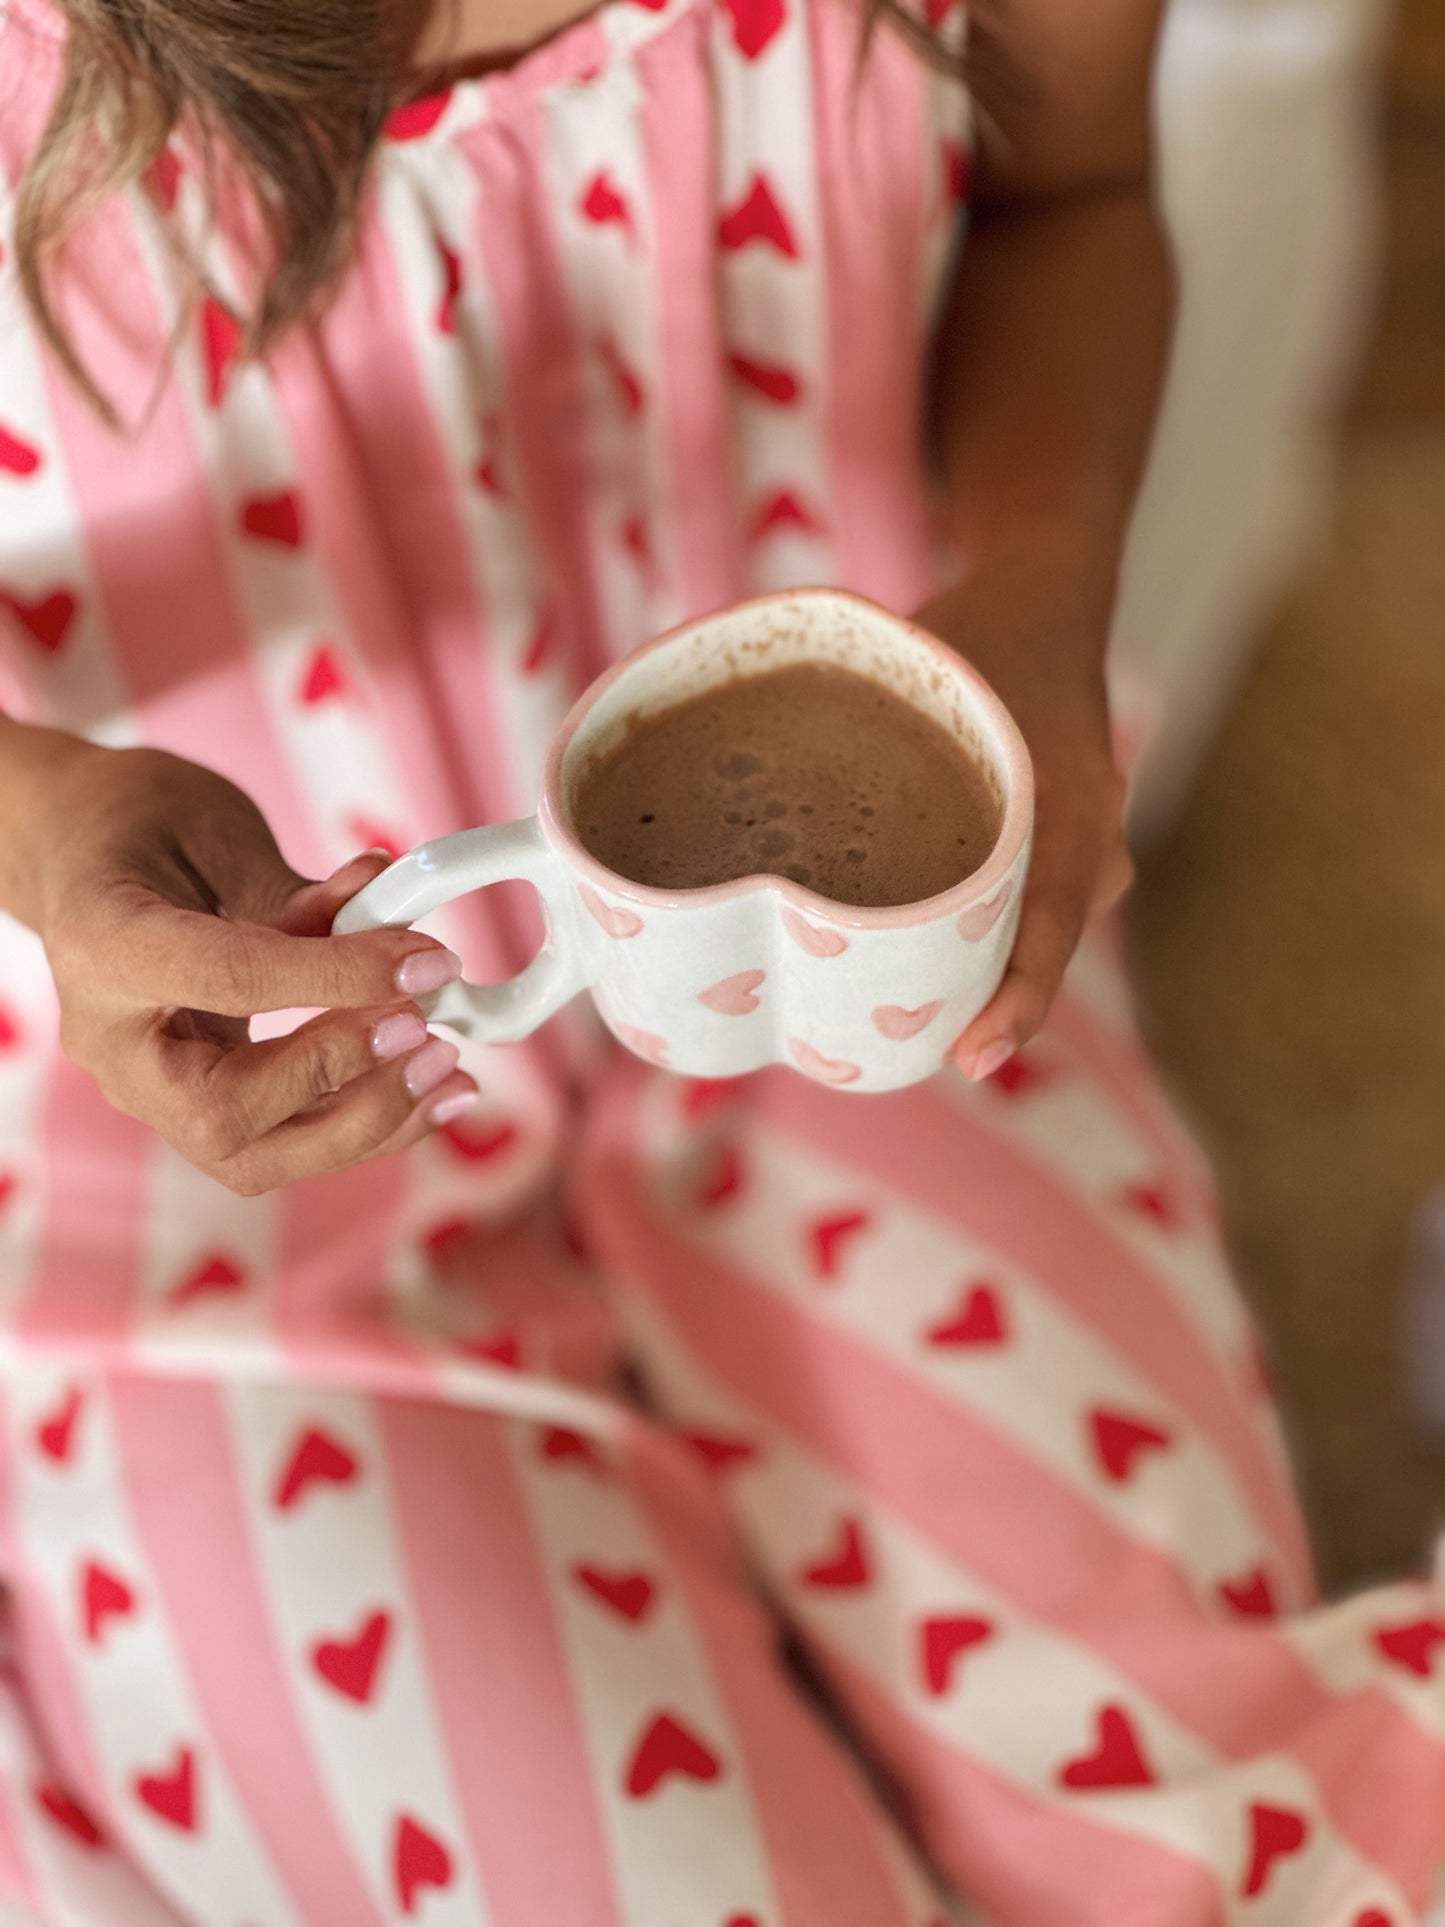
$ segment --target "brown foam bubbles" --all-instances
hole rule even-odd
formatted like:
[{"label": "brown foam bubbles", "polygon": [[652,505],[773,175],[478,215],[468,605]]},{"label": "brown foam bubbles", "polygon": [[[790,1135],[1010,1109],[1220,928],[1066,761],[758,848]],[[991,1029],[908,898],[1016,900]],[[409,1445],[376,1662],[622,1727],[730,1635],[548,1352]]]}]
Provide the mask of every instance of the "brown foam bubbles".
[{"label": "brown foam bubbles", "polygon": [[887,907],[925,900],[959,883],[983,864],[999,835],[1003,809],[989,774],[935,721],[879,684],[832,664],[807,662],[734,678],[663,711],[631,719],[621,739],[585,765],[576,783],[571,810],[577,834],[592,856],[619,875],[662,889],[696,888],[761,873],[781,875],[845,905]]}]

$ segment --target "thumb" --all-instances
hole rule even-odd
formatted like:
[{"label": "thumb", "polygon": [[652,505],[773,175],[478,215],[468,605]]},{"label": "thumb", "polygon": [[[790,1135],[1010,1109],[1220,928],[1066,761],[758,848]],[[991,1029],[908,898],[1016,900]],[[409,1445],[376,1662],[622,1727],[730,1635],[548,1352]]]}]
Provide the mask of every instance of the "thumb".
[{"label": "thumb", "polygon": [[317,882],[296,881],[273,921],[276,927],[289,935],[325,937],[330,934],[333,921],[340,909],[387,868],[394,859],[387,850],[373,848],[347,860],[326,878]]}]

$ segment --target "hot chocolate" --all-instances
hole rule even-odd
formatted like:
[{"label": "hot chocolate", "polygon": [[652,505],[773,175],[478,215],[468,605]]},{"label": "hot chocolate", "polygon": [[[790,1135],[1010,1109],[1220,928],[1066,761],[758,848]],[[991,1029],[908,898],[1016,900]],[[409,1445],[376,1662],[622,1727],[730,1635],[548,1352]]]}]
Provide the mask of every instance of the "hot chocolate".
[{"label": "hot chocolate", "polygon": [[581,842],[606,868],[637,882],[667,889],[697,888],[761,873],[781,875],[845,905],[886,907],[925,900],[961,882],[985,861],[999,835],[1003,808],[988,774],[942,726],[880,684],[831,664],[804,663],[724,682],[669,709],[632,719],[621,741],[583,767],[572,800],[572,819]]}]

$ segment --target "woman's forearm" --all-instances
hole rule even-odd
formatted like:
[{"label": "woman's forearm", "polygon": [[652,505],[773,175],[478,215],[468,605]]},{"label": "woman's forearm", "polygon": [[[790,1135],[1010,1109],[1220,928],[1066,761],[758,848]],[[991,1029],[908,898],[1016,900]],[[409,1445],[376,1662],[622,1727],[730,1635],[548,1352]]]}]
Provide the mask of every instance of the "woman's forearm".
[{"label": "woman's forearm", "polygon": [[1172,326],[1175,286],[1169,250],[1146,183],[1127,182],[987,207],[974,223],[940,336],[936,378],[936,454],[951,530],[969,576],[995,571],[1052,576],[1052,592],[1069,594],[1078,617],[1054,646],[1040,634],[1036,646],[1094,652],[1094,670],[1104,645],[1130,513],[1149,446]]}]

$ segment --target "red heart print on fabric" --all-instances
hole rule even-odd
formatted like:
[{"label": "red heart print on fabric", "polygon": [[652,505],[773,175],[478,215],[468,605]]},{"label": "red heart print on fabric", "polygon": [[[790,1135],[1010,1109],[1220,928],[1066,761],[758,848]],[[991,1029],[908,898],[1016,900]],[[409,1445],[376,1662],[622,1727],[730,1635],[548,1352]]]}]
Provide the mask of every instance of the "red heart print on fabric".
[{"label": "red heart print on fabric", "polygon": [[538,617],[531,637],[518,665],[521,673],[528,677],[538,675],[553,656],[560,628],[560,609],[553,603],[542,610]]},{"label": "red heart print on fabric", "polygon": [[438,237],[437,245],[442,271],[443,285],[435,315],[435,326],[440,333],[451,336],[455,331],[456,305],[463,287],[462,263],[457,253]]},{"label": "red heart print on fabric", "polygon": [[136,1796],[155,1816],[182,1831],[194,1832],[198,1824],[195,1757],[191,1748],[183,1747],[178,1750],[174,1766],[167,1772],[139,1774],[133,1783]]},{"label": "red heart print on fabric", "polygon": [[959,915],[958,929],[966,942],[981,942],[994,928],[1012,898],[1014,884],[1010,881],[985,902],[971,906]]},{"label": "red heart print on fabric", "polygon": [[1277,1859],[1298,1853],[1307,1843],[1311,1829],[1304,1817],[1296,1812],[1263,1804],[1252,1804],[1249,1809],[1251,1855],[1241,1892],[1246,1899],[1263,1892]]},{"label": "red heart print on fabric", "polygon": [[1106,1477],[1114,1482],[1126,1482],[1131,1476],[1138,1456],[1151,1450],[1164,1450],[1174,1445],[1173,1436],[1167,1430],[1100,1407],[1089,1414],[1089,1421],[1096,1457]]},{"label": "red heart print on fabric", "polygon": [[1097,1715],[1097,1745],[1092,1752],[1066,1763],[1059,1771],[1059,1784],[1072,1790],[1089,1790],[1155,1784],[1156,1777],[1144,1757],[1133,1726],[1124,1709],[1107,1704]]},{"label": "red heart print on fabric", "polygon": [[38,1421],[35,1430],[35,1439],[39,1451],[57,1465],[69,1462],[77,1423],[84,1404],[84,1396],[80,1388],[74,1387],[68,1390],[56,1410]]},{"label": "red heart print on fabric", "polygon": [[1257,1567],[1237,1578],[1221,1582],[1217,1588],[1220,1599],[1241,1617],[1275,1617],[1278,1611],[1268,1574],[1263,1567]]},{"label": "red heart print on fabric", "polygon": [[201,303],[199,319],[205,380],[205,399],[208,407],[214,410],[220,407],[241,346],[242,330],[237,318],[213,296],[207,296]]},{"label": "red heart print on fabric", "polygon": [[459,1338],[456,1342],[458,1350],[469,1358],[504,1369],[519,1370],[522,1363],[520,1341],[514,1332],[485,1338],[467,1337]]},{"label": "red heart print on fabric", "polygon": [[835,1550],[803,1569],[801,1576],[803,1582],[811,1587],[828,1590],[851,1590],[867,1585],[872,1577],[871,1563],[866,1550],[860,1523],[854,1518],[846,1518],[841,1522],[839,1543]]},{"label": "red heart print on fabric", "polygon": [[351,1640],[328,1638],[317,1641],[311,1651],[312,1664],[320,1677],[337,1692],[363,1706],[370,1701],[392,1626],[390,1613],[378,1609],[367,1617]]},{"label": "red heart print on fabric", "polygon": [[400,836],[375,820],[363,814],[351,813],[344,822],[349,842],[361,848],[384,851],[392,860],[397,860],[405,853],[406,843]]},{"label": "red heart print on fabric", "polygon": [[23,440],[0,424],[0,474],[8,474],[24,480],[38,472],[42,465],[40,453],[35,447]]},{"label": "red heart print on fabric", "polygon": [[766,973],[761,969],[750,969],[736,973],[720,980],[698,994],[698,1001],[719,1015],[738,1016],[751,1014],[759,1008],[760,1000],[757,993],[765,981]]},{"label": "red heart print on fabric", "polygon": [[252,498],[242,506],[241,525],[245,532],[256,539],[295,549],[301,546],[303,539],[303,522],[300,498],[294,490],[283,490],[274,495]]},{"label": "red heart print on fabric", "polygon": [[360,1475],[360,1462],[347,1447],[318,1427],[309,1427],[301,1435],[290,1453],[278,1478],[273,1495],[274,1508],[283,1512],[293,1509],[311,1486],[319,1483],[341,1487],[353,1483]]},{"label": "red heart print on fabric", "polygon": [[627,418],[634,418],[640,414],[644,405],[644,390],[640,379],[634,370],[627,364],[615,342],[609,337],[602,337],[595,343],[596,352],[614,387],[620,409]]},{"label": "red heart print on fabric", "polygon": [[949,1690],[955,1662],[959,1655],[993,1637],[997,1629],[990,1620],[974,1616],[943,1616],[924,1620],[919,1627],[921,1669],[928,1692],[934,1696],[942,1696]]},{"label": "red heart print on fabric", "polygon": [[815,1221],[808,1229],[808,1242],[814,1268],[823,1278],[834,1279],[841,1269],[842,1255],[851,1240],[872,1227],[871,1213],[855,1209],[829,1214]]},{"label": "red heart print on fabric", "polygon": [[480,1228],[478,1221],[470,1218],[458,1217],[441,1222],[421,1238],[420,1245],[432,1264],[443,1267],[461,1246],[465,1244]]},{"label": "red heart print on fabric", "polygon": [[621,532],[622,544],[645,575],[652,571],[654,560],[650,538],[645,520],[640,516],[633,516],[624,523]]},{"label": "red heart print on fabric", "polygon": [[876,1030],[889,1041],[904,1042],[921,1033],[937,1016],[943,1007],[942,1000],[935,1000],[911,1009],[899,1006],[879,1006],[872,1011],[871,1020]]},{"label": "red heart print on fabric", "polygon": [[549,1427],[544,1429],[540,1442],[540,1456],[544,1461],[577,1464],[605,1477],[610,1469],[594,1442],[585,1436],[567,1427]]},{"label": "red heart print on fabric", "polygon": [[722,1774],[722,1764],[716,1753],[678,1718],[663,1711],[653,1718],[638,1741],[624,1775],[625,1791],[633,1798],[646,1798],[665,1779],[674,1775],[703,1783],[713,1782]]},{"label": "red heart print on fabric", "polygon": [[42,1810],[56,1823],[82,1845],[90,1849],[101,1848],[104,1844],[101,1830],[89,1813],[62,1788],[53,1784],[45,1784],[35,1789],[35,1799]]},{"label": "red heart print on fabric", "polygon": [[953,9],[956,0],[926,0],[925,13],[930,29],[936,33]]},{"label": "red heart print on fabric", "polygon": [[404,143],[422,138],[436,127],[449,106],[453,91],[449,88],[405,104],[392,111],[385,124],[383,137],[392,142]]},{"label": "red heart print on fabric", "polygon": [[745,1439],[692,1431],[682,1435],[684,1440],[702,1459],[711,1472],[725,1473],[757,1459],[759,1450],[755,1444]]},{"label": "red heart print on fabric", "polygon": [[683,1085],[680,1101],[683,1115],[690,1122],[696,1122],[737,1099],[739,1079],[692,1079]]},{"label": "red heart print on fabric", "polygon": [[454,1875],[452,1856],[440,1840],[411,1816],[403,1813],[397,1819],[393,1847],[393,1877],[398,1900],[404,1914],[412,1915],[416,1910],[418,1896],[424,1887],[443,1892],[451,1886]]},{"label": "red heart print on fabric", "polygon": [[743,1191],[745,1180],[745,1167],[739,1148],[730,1142],[717,1145],[710,1172],[699,1187],[695,1197],[698,1207],[705,1209],[715,1209],[737,1198]]},{"label": "red heart print on fabric", "polygon": [[945,197],[954,203],[963,203],[971,197],[971,167],[969,153],[959,142],[944,139],[941,145]]},{"label": "red heart print on fabric", "polygon": [[644,928],[643,918],[624,906],[610,905],[592,886],[580,885],[579,895],[586,911],[609,937],[620,940],[635,938]]},{"label": "red heart print on fabric", "polygon": [[579,198],[578,206],[583,218],[593,225],[603,226],[614,225],[620,227],[631,241],[635,236],[631,206],[613,184],[608,171],[603,169],[593,176]]},{"label": "red heart print on fabric", "polygon": [[994,1288],[984,1282],[966,1288],[958,1310],[925,1330],[925,1339],[930,1346],[939,1348],[1000,1345],[1009,1335],[999,1298]]},{"label": "red heart print on fabric", "polygon": [[585,1563],[573,1567],[574,1579],[593,1596],[621,1617],[634,1624],[639,1623],[645,1618],[656,1595],[656,1585],[646,1574],[641,1572],[613,1573]]},{"label": "red heart print on fabric", "polygon": [[781,28],[785,17],[782,0],[725,0],[732,27],[735,44],[746,59],[755,60],[767,47]]},{"label": "red heart print on fabric", "polygon": [[1029,1096],[1048,1088],[1054,1081],[1052,1073],[1043,1068],[1035,1057],[1025,1053],[1017,1053],[1005,1061],[986,1081],[986,1088],[1010,1100]]},{"label": "red heart print on fabric", "polygon": [[36,601],[28,601],[9,591],[0,590],[0,609],[6,609],[38,646],[48,654],[56,654],[63,648],[78,613],[79,605],[76,596],[67,590],[58,590]]},{"label": "red heart print on fabric", "polygon": [[13,1012],[0,1003],[0,1053],[8,1052],[18,1048],[22,1040],[21,1028]]},{"label": "red heart print on fabric", "polygon": [[749,532],[751,541],[759,541],[775,533],[793,533],[805,535],[822,535],[826,533],[826,525],[821,518],[805,505],[798,494],[790,490],[780,489],[769,496],[760,504],[754,515]]},{"label": "red heart print on fabric", "polygon": [[1429,1617],[1398,1626],[1376,1631],[1373,1636],[1375,1647],[1386,1659],[1421,1678],[1432,1677],[1436,1649],[1445,1643],[1445,1619]]},{"label": "red heart print on fabric", "polygon": [[475,1164],[493,1161],[512,1148],[520,1140],[517,1126],[507,1122],[482,1125],[454,1121],[442,1127],[438,1134],[456,1156],[463,1161]]},{"label": "red heart print on fabric", "polygon": [[745,1915],[737,1914],[731,1916],[723,1923],[723,1927],[763,1927],[757,1916],[749,1914]]},{"label": "red heart print on fabric", "polygon": [[802,390],[801,380],[791,371],[781,365],[767,364],[735,352],[728,357],[730,370],[741,381],[771,403],[781,406],[789,406],[798,401]]},{"label": "red heart print on fabric", "polygon": [[791,228],[765,176],[756,172],[747,193],[736,205],[721,215],[719,225],[719,242],[726,251],[737,251],[754,244],[769,246],[786,258],[794,260],[799,259],[799,250]]},{"label": "red heart print on fabric", "polygon": [[329,645],[323,643],[317,647],[307,662],[299,686],[300,702],[306,706],[315,706],[333,698],[346,695],[348,688],[335,652]]},{"label": "red heart print on fabric", "polygon": [[92,1645],[100,1644],[105,1627],[111,1620],[130,1616],[136,1609],[136,1597],[131,1587],[110,1569],[93,1560],[88,1560],[81,1566],[80,1589],[83,1630],[86,1641]]},{"label": "red heart print on fabric", "polygon": [[1118,1194],[1116,1201],[1121,1208],[1143,1218],[1163,1230],[1178,1230],[1182,1223],[1181,1214],[1169,1193],[1161,1184],[1137,1183],[1124,1187]]},{"label": "red heart print on fabric", "polygon": [[847,937],[837,930],[814,924],[794,909],[788,908],[782,912],[782,921],[786,934],[806,953],[819,959],[832,958],[844,953],[849,947]]},{"label": "red heart print on fabric", "polygon": [[1376,1908],[1369,1908],[1357,1914],[1350,1927],[1394,1927],[1392,1920],[1383,1910]]},{"label": "red heart print on fabric", "polygon": [[12,1173],[0,1172],[0,1214],[6,1210],[16,1189],[17,1180]]},{"label": "red heart print on fabric", "polygon": [[177,203],[183,170],[179,159],[173,150],[168,147],[162,149],[145,173],[144,182],[147,191],[166,214],[173,213]]},{"label": "red heart print on fabric", "polygon": [[243,1289],[247,1281],[245,1271],[223,1254],[213,1254],[199,1263],[171,1289],[168,1295],[169,1303],[175,1307],[183,1306],[203,1297],[216,1294],[230,1294]]}]

